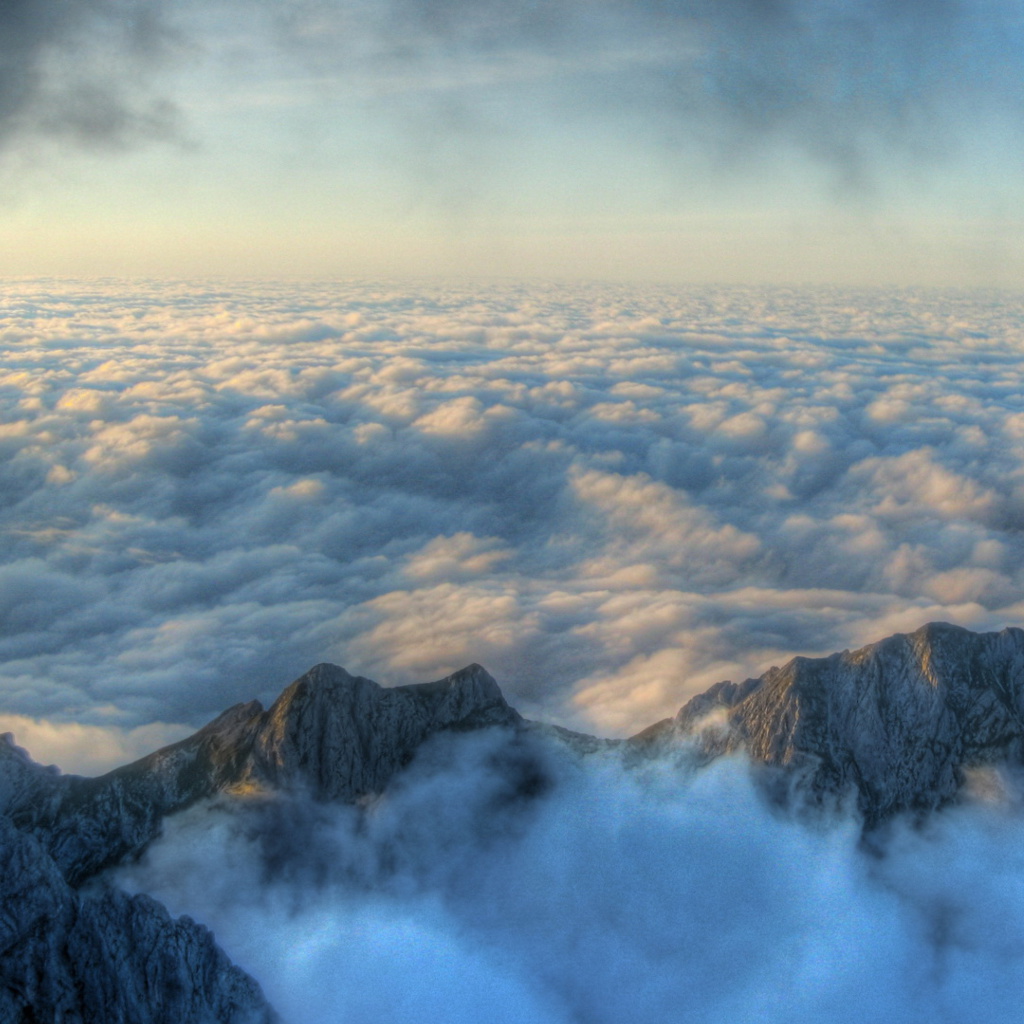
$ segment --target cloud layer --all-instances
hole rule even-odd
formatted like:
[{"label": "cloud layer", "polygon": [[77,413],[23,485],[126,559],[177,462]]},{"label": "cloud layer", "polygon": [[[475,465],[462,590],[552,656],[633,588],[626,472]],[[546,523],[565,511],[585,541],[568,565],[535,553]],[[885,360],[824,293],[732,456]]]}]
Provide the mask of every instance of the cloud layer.
[{"label": "cloud layer", "polygon": [[692,693],[721,678],[752,675],[795,654],[824,654],[941,618],[979,629],[1021,621],[1024,422],[1019,301],[1008,296],[938,293],[509,286],[466,288],[359,285],[224,288],[26,283],[6,289],[0,323],[0,530],[0,710],[50,725],[73,722],[112,730],[111,761],[130,746],[119,731],[157,723],[167,736],[196,727],[236,700],[272,696],[312,664],[328,659],[387,684],[432,679],[474,660],[487,665],[522,712],[605,733],[630,732],[674,711]]},{"label": "cloud layer", "polygon": [[[985,1024],[1015,1020],[1020,1006],[1022,823],[1020,808],[976,806],[937,816],[924,828],[897,827],[866,850],[852,821],[799,823],[762,804],[742,762],[720,762],[691,778],[667,763],[632,772],[595,757],[582,764],[498,734],[442,739],[427,747],[393,791],[367,810],[296,805],[199,806],[176,818],[140,864],[118,874],[127,888],[146,891],[211,926],[233,959],[255,975],[286,1022],[362,1021],[620,1024],[625,1021],[889,1022]],[[544,779],[543,795],[522,800],[523,781]]]}]

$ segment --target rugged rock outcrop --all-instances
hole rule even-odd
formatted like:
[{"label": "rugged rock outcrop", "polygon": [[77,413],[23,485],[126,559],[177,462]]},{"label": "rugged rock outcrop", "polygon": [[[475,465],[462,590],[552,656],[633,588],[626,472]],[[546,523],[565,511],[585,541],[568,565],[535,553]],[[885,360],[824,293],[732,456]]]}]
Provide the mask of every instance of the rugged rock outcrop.
[{"label": "rugged rock outcrop", "polygon": [[506,702],[495,680],[480,665],[472,665],[438,682],[384,689],[368,679],[352,676],[337,666],[322,664],[289,686],[267,712],[261,714],[250,751],[240,770],[237,783],[308,789],[319,799],[349,800],[382,790],[395,773],[407,764],[426,737],[443,730],[468,730],[492,725],[519,726],[523,720]]},{"label": "rugged rock outcrop", "polygon": [[652,750],[681,742],[691,742],[704,760],[744,747],[754,762],[800,774],[803,791],[815,795],[855,792],[860,810],[870,825],[901,811],[931,809],[956,797],[970,768],[997,763],[1024,765],[1024,631],[1012,628],[981,635],[949,624],[932,623],[909,635],[896,635],[859,650],[816,659],[800,658],[741,683],[721,682],[683,706],[675,718],[658,723],[631,739],[631,745]]},{"label": "rugged rock outcrop", "polygon": [[520,724],[523,720],[505,701],[494,679],[476,664],[436,682],[389,688],[323,663],[293,682],[267,711],[256,701],[234,706],[191,737],[97,778],[67,777],[34,764],[11,743],[0,742],[0,813],[8,814],[16,826],[39,837],[71,885],[78,885],[101,870],[141,852],[158,833],[163,817],[217,793],[231,790],[300,789],[319,799],[349,800],[382,790],[392,776],[410,761],[420,743],[437,731]]},{"label": "rugged rock outcrop", "polygon": [[210,931],[186,917],[174,920],[158,902],[144,896],[130,896],[110,888],[83,894],[72,889],[37,840],[15,828],[7,818],[0,815],[0,1022],[60,1022],[64,1024],[235,1024],[272,1024],[277,1018],[265,1002],[258,985],[217,949]]},{"label": "rugged rock outcrop", "polygon": [[109,1022],[113,1024],[268,1024],[276,1019],[255,982],[230,963],[206,929],[186,918],[175,920],[155,901],[97,885],[80,888],[101,870],[138,854],[158,834],[164,817],[218,792],[295,789],[319,799],[349,800],[382,790],[427,738],[438,731],[521,724],[520,716],[506,703],[495,681],[475,664],[435,683],[386,689],[335,666],[319,665],[288,687],[268,711],[255,701],[233,707],[189,738],[98,778],[67,776],[36,764],[7,736],[0,737],[0,1021]]}]

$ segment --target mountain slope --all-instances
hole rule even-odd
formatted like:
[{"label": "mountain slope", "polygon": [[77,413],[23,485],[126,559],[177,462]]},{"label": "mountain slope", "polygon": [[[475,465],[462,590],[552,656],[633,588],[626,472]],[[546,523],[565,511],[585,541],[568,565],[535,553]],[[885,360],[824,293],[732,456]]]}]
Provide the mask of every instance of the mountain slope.
[{"label": "mountain slope", "polygon": [[100,884],[87,894],[78,887],[102,870],[137,854],[159,833],[163,818],[217,792],[259,789],[299,790],[316,798],[348,800],[383,789],[428,737],[437,731],[522,723],[489,675],[476,665],[434,683],[388,689],[329,665],[319,665],[289,686],[267,712],[257,701],[233,707],[191,737],[98,778],[65,776],[36,764],[6,736],[0,737],[0,1021],[169,1022],[180,1024],[269,1024],[276,1019],[255,982],[229,962],[208,931],[187,918],[172,920],[164,908],[145,896],[130,897]]},{"label": "mountain slope", "polygon": [[744,748],[755,763],[799,772],[811,794],[840,794],[853,789],[868,825],[901,811],[934,808],[955,797],[969,768],[996,763],[1024,764],[1024,630],[1010,628],[998,633],[979,634],[948,624],[932,623],[911,634],[896,635],[853,652],[846,651],[819,659],[799,658],[742,683],[720,683],[683,705],[676,717],[654,725],[629,741],[635,746],[657,749],[680,741],[694,743],[704,759]]},{"label": "mountain slope", "polygon": [[494,679],[475,664],[439,681],[387,689],[333,665],[318,665],[290,685],[267,711],[256,701],[234,706],[192,736],[95,779],[59,775],[33,764],[11,744],[0,743],[0,813],[8,814],[16,826],[38,836],[72,886],[80,884],[104,868],[137,854],[158,834],[162,818],[205,798],[227,790],[300,789],[319,799],[352,799],[382,790],[392,776],[410,761],[420,743],[440,730],[521,724],[521,718],[505,701]]},{"label": "mountain slope", "polygon": [[110,888],[84,895],[71,888],[38,841],[15,828],[5,816],[0,818],[0,1021],[59,1021],[63,1024],[170,1022],[186,1024],[271,1024],[278,1019],[263,999],[259,986],[228,960],[206,928],[184,917],[175,921],[159,903],[145,896],[130,896]]}]

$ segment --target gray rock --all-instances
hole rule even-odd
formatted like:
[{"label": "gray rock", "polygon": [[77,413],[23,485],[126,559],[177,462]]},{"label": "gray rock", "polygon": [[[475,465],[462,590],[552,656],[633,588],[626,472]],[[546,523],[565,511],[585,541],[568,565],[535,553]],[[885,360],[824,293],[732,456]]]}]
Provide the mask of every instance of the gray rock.
[{"label": "gray rock", "polygon": [[[622,744],[523,721],[485,671],[475,664],[438,682],[387,689],[335,666],[319,665],[289,686],[267,711],[257,701],[235,706],[189,738],[98,778],[80,778],[37,765],[7,737],[0,737],[0,1021],[222,1022],[261,1024],[274,1018],[253,981],[231,965],[207,931],[186,918],[174,921],[157,903],[84,882],[136,855],[158,834],[164,817],[218,793],[294,791],[315,800],[353,801],[382,792],[432,735],[499,725],[588,757],[620,747],[631,758],[681,750],[695,764],[744,748],[765,776],[821,801],[853,792],[868,826],[902,811],[933,809],[957,797],[971,768],[994,764],[1024,765],[1024,631],[978,634],[946,624],[933,624],[861,649],[817,659],[799,658],[742,683],[720,682],[667,718]],[[544,790],[538,775],[526,772],[521,789],[527,795]]]},{"label": "gray rock", "polygon": [[290,685],[266,712],[256,700],[233,707],[192,736],[97,778],[64,776],[36,765],[11,742],[0,742],[0,800],[16,826],[37,836],[70,883],[77,886],[106,868],[138,855],[159,834],[163,817],[224,791],[301,789],[319,799],[353,800],[382,790],[428,736],[443,730],[467,730],[492,725],[519,726],[522,718],[506,703],[493,677],[475,664],[433,683],[387,688],[333,665],[318,665]]},{"label": "gray rock", "polygon": [[681,708],[676,717],[659,723],[630,739],[633,746],[655,750],[679,743],[692,743],[703,760],[744,748],[757,764],[779,768],[802,779],[804,791],[819,796],[853,791],[868,825],[901,811],[934,809],[956,797],[970,768],[997,763],[1024,765],[1024,631],[1012,627],[997,633],[977,634],[949,624],[933,623],[909,635],[895,635],[870,646],[817,659],[799,658],[742,683],[719,683]]},{"label": "gray rock", "polygon": [[337,666],[320,664],[287,688],[262,717],[239,782],[281,788],[305,788],[320,799],[347,800],[382,791],[390,779],[411,760],[419,746],[431,735],[444,730],[466,730],[495,725],[518,726],[523,720],[505,701],[495,680],[480,665],[472,665],[437,682],[384,689],[368,679],[352,676]]},{"label": "gray rock", "polygon": [[271,1024],[278,1019],[264,1000],[258,985],[216,948],[211,932],[186,917],[174,920],[160,904],[145,896],[130,896],[108,888],[85,894],[71,888],[39,842],[15,828],[7,817],[0,815],[0,1021],[84,1024]]}]

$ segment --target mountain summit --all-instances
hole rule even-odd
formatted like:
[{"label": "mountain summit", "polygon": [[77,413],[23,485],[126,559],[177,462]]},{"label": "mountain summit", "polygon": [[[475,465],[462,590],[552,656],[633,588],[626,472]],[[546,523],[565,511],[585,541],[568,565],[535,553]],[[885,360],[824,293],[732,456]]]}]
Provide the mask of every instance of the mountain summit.
[{"label": "mountain summit", "polygon": [[899,634],[863,648],[820,658],[800,658],[741,683],[721,682],[686,703],[674,718],[659,722],[632,739],[632,743],[657,749],[671,743],[690,742],[708,759],[743,748],[754,763],[798,772],[804,788],[814,794],[856,792],[859,808],[869,826],[901,811],[934,808],[952,799],[963,785],[969,769],[1000,763],[1024,765],[1024,631],[1014,628],[979,634],[945,623],[932,623],[910,634]]},{"label": "mountain summit", "polygon": [[67,776],[36,764],[6,736],[0,737],[0,1010],[0,1021],[60,1020],[70,1024],[98,1021],[173,1021],[177,1024],[273,1024],[277,1019],[253,980],[233,966],[206,929],[185,917],[174,921],[162,906],[145,896],[130,896],[102,885],[81,892],[81,885],[102,870],[139,854],[159,832],[164,817],[217,793],[296,790],[317,799],[348,800],[381,791],[428,737],[440,731],[521,725],[522,719],[505,701],[494,679],[476,664],[436,682],[387,689],[332,665],[318,665],[290,685],[266,712],[257,701],[234,706],[191,737],[98,778]]},{"label": "mountain summit", "polygon": [[317,799],[349,801],[384,789],[394,774],[408,764],[423,741],[439,731],[461,731],[495,725],[520,726],[523,720],[506,702],[495,680],[477,664],[434,682],[387,688],[333,665],[319,664],[288,686],[267,711],[256,701],[236,705],[190,737],[95,779],[62,775],[34,764],[10,742],[0,742],[0,814],[7,814],[16,825],[43,838],[62,872],[76,886],[106,867],[138,854],[158,834],[162,818],[207,797],[223,792],[300,791]]},{"label": "mountain summit", "polygon": [[471,665],[439,681],[387,689],[364,677],[354,677],[336,665],[320,664],[289,686],[267,712],[260,714],[253,733],[251,752],[243,763],[239,781],[274,787],[306,786],[319,798],[349,800],[368,793],[380,792],[394,774],[410,760],[422,741],[440,730],[465,730],[494,725],[517,726],[523,720],[506,702],[495,680],[479,665]]}]

